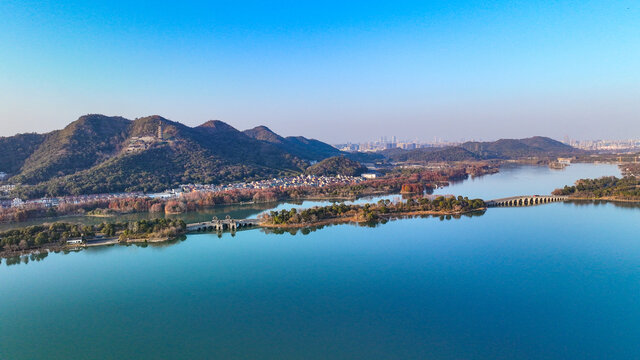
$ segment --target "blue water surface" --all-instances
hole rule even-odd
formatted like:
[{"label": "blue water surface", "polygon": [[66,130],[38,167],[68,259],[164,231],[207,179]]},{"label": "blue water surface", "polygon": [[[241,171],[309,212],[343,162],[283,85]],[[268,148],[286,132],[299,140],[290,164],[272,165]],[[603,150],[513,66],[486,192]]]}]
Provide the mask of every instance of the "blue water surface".
[{"label": "blue water surface", "polygon": [[555,203],[534,207],[490,209],[481,216],[453,218],[419,218],[398,220],[372,227],[339,224],[308,232],[270,234],[258,229],[223,235],[207,234],[190,235],[183,241],[153,246],[113,246],[66,254],[49,254],[46,258],[8,265],[5,258],[0,266],[0,359],[438,359],[640,359],[640,206],[590,203]]}]

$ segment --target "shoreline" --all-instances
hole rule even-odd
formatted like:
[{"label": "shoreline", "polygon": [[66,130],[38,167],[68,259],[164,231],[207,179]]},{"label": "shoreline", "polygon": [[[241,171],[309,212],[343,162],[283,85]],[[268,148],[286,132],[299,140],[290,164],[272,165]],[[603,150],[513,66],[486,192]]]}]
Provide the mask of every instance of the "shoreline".
[{"label": "shoreline", "polygon": [[65,251],[78,251],[84,249],[95,247],[118,245],[138,244],[149,243],[160,243],[172,241],[185,233],[172,238],[169,237],[128,239],[124,241],[120,241],[117,237],[105,239],[103,241],[96,243],[85,243],[72,245],[64,244],[49,244],[40,248],[11,251],[0,251],[0,259],[4,259],[27,256],[36,254],[64,252]]},{"label": "shoreline", "polygon": [[[97,243],[85,243],[77,245],[59,244],[48,244],[39,248],[9,251],[0,251],[0,259],[5,258],[19,257],[52,252],[56,253],[62,251],[75,251],[93,247],[134,244],[153,243],[153,244],[167,242],[184,235],[188,234],[188,231],[183,234],[180,234],[173,238],[169,237],[137,238],[129,239],[121,241],[117,237],[104,239]],[[271,224],[263,222],[258,223],[258,227],[269,229],[302,229],[302,228],[344,224],[361,224],[368,223],[363,219],[359,219],[355,216],[347,216],[349,217],[331,218],[309,223],[287,224]],[[372,223],[378,223],[385,220],[408,218],[416,216],[453,216],[479,212],[484,212],[489,209],[485,207],[484,208],[462,211],[413,211],[389,214],[382,214]],[[636,200],[609,198],[575,197],[570,197],[567,201],[585,201],[592,202],[596,201],[618,203],[640,203],[640,199]],[[330,200],[340,200],[337,197]]]},{"label": "shoreline", "polygon": [[[5,258],[19,257],[52,252],[56,253],[62,251],[77,251],[83,249],[94,247],[117,245],[139,244],[148,243],[156,244],[170,241],[174,239],[169,237],[137,238],[129,239],[121,241],[116,237],[104,239],[97,243],[85,243],[77,245],[57,244],[48,244],[40,248],[11,251],[0,251],[0,259]],[[258,223],[258,227],[269,229],[298,229],[330,225],[349,224],[361,224],[368,223],[363,219],[359,219],[355,216],[349,216],[347,217],[331,218],[309,223],[285,224],[271,224],[263,222]],[[485,207],[484,208],[462,211],[413,211],[389,214],[382,214],[372,223],[378,223],[385,220],[408,218],[416,216],[453,216],[479,212],[484,212],[489,209]],[[640,199],[638,200],[607,198],[577,197],[570,197],[567,201],[587,201],[591,202],[598,201],[604,202],[633,203],[640,203]],[[175,237],[188,234],[188,231]],[[341,200],[336,197],[331,200]]]},{"label": "shoreline", "polygon": [[[310,192],[318,193],[298,197],[294,194],[288,193],[286,197],[269,200],[260,200],[246,199],[239,201],[209,205],[198,205],[193,211],[200,211],[222,206],[228,206],[250,204],[264,204],[276,202],[311,201],[355,201],[362,198],[399,194],[401,190],[400,182],[408,181],[406,176],[397,176],[389,178],[383,177],[373,180],[374,184],[361,189],[352,189],[351,195],[332,195],[328,192],[338,193],[353,186],[354,182],[336,185],[323,186],[319,188],[332,187],[333,191],[326,192],[314,190]],[[41,211],[35,212],[18,221],[14,219],[0,221],[0,226],[16,224],[33,221],[43,223],[56,218],[90,217],[95,218],[112,218],[124,215],[135,214],[150,214],[155,212],[150,209],[142,210],[136,210],[129,208],[120,210],[103,207],[98,207],[90,210],[77,209],[64,213],[47,214]],[[459,178],[449,174],[447,180],[437,180],[429,181],[422,185],[431,184],[440,187],[448,186],[452,182],[498,173],[503,162],[489,164],[487,168],[477,168],[475,160],[469,163],[462,161],[452,165],[451,169],[464,171],[464,177]],[[165,216],[185,214],[192,211],[168,211],[162,211]],[[382,186],[374,185],[381,180],[390,182]],[[267,189],[252,189],[258,194]],[[422,168],[426,171],[439,171],[437,170],[429,170],[425,164]],[[307,186],[296,186],[295,188],[307,189]],[[395,190],[390,191],[389,186],[396,186]],[[367,185],[367,181],[356,184]],[[159,203],[166,205],[167,200]],[[171,199],[180,201],[180,199]]]},{"label": "shoreline", "polygon": [[[270,224],[262,222],[258,226],[265,228],[284,229],[303,228],[336,224],[353,223],[361,224],[368,222],[359,219],[355,216],[349,216],[347,217],[331,218],[318,221],[311,223],[283,224]],[[479,208],[471,210],[451,212],[435,211],[414,211],[381,215],[379,219],[373,222],[374,223],[378,222],[382,219],[388,220],[406,218],[416,216],[434,216],[461,215],[478,212],[483,212],[487,210],[487,208]]]},{"label": "shoreline", "polygon": [[[72,213],[53,216],[34,217],[21,221],[0,221],[0,226],[5,225],[18,225],[22,223],[35,222],[39,221],[41,224],[58,222],[68,219],[87,217],[88,218],[101,218],[108,219],[126,215],[147,214],[161,214],[165,216],[173,216],[215,209],[218,207],[246,205],[256,205],[274,203],[301,201],[355,201],[364,198],[369,197],[398,195],[398,192],[379,191],[356,196],[333,196],[329,197],[317,196],[294,198],[289,198],[266,201],[248,201],[236,202],[206,206],[191,211],[177,212],[164,212],[136,211],[128,211],[109,214]],[[26,226],[33,226],[33,223]]]},{"label": "shoreline", "polygon": [[640,203],[640,199],[620,199],[608,197],[599,198],[587,197],[571,197],[571,195],[567,201],[575,200],[582,201],[599,201],[612,202],[633,203]]}]

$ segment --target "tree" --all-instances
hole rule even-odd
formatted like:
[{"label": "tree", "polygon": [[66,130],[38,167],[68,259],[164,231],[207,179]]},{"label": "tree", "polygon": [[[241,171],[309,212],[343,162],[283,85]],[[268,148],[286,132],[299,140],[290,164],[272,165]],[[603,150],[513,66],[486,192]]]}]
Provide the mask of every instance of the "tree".
[{"label": "tree", "polygon": [[38,233],[35,239],[35,243],[36,245],[40,245],[44,244],[48,242],[48,236],[46,232],[42,232]]}]

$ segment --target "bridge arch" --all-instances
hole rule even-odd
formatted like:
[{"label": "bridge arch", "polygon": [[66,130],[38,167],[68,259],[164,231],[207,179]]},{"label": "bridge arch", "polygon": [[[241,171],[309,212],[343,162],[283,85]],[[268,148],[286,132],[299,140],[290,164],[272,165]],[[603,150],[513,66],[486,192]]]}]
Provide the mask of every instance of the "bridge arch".
[{"label": "bridge arch", "polygon": [[516,196],[508,198],[497,199],[493,200],[487,202],[487,206],[492,207],[508,207],[525,206],[529,206],[549,203],[553,202],[564,201],[568,199],[568,196],[561,196],[547,195],[541,196],[537,195],[533,196],[527,195],[529,196]]}]

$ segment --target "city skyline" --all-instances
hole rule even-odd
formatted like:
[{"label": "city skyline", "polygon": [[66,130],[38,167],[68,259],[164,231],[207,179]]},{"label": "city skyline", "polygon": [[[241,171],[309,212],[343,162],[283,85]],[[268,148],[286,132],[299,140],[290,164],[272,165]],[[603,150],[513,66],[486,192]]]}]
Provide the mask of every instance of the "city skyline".
[{"label": "city skyline", "polygon": [[[343,141],[330,141],[316,138],[312,135],[291,133],[280,133],[284,136],[302,136],[307,135],[307,137],[317,139],[336,146],[351,144],[374,144],[393,143],[441,145],[441,146],[460,144],[466,142],[489,142],[504,139],[517,139],[528,138],[537,136],[546,137],[577,147],[577,144],[582,144],[589,143],[591,147],[598,143],[640,143],[640,136],[636,137],[625,137],[611,138],[597,137],[576,138],[567,134],[555,136],[548,136],[544,134],[537,134],[527,135],[520,137],[503,137],[494,135],[487,137],[476,137],[478,136],[450,138],[432,134],[412,134],[409,136],[403,137],[395,135],[375,135],[371,137],[359,137],[358,134]],[[17,133],[0,134],[0,138],[31,133],[45,134],[54,131],[61,130],[72,123],[70,122],[59,127],[48,130],[17,132]],[[240,131],[249,130],[256,127],[264,126],[273,130],[273,127],[267,124],[256,124],[246,128],[240,128],[233,125],[222,120],[217,119],[214,121],[222,121],[235,128]],[[175,121],[191,127],[196,127],[204,123],[186,124],[179,121]],[[136,120],[144,117],[129,118],[128,120]],[[97,114],[85,114],[80,117],[95,115]],[[147,117],[153,117],[161,115],[144,116]],[[160,134],[160,127],[157,132]],[[171,118],[166,120],[173,121]]]},{"label": "city skyline", "polygon": [[[338,149],[349,152],[362,151],[368,152],[396,148],[401,148],[407,150],[411,150],[424,147],[437,147],[456,146],[468,142],[484,142],[484,139],[467,138],[453,139],[444,139],[436,137],[431,141],[414,138],[410,139],[402,138],[395,136],[380,136],[379,138],[361,142],[354,141],[337,144],[332,144]],[[636,150],[640,149],[640,137],[636,138],[620,139],[574,139],[566,135],[563,139],[554,139],[573,147],[584,150],[608,151],[623,150]]]},{"label": "city skyline", "polygon": [[30,132],[45,132],[60,128],[84,114],[95,113],[133,118],[156,114],[192,126],[217,118],[241,130],[263,124],[284,135],[303,135],[331,143],[366,140],[389,132],[401,137],[473,138],[487,140],[535,136],[622,139],[640,133],[640,114],[639,29],[636,23],[640,10],[635,2],[531,2],[517,6],[503,0],[489,4],[467,1],[444,3],[430,2],[324,2],[320,4],[246,2],[229,4],[219,2],[178,5],[168,2],[97,2],[90,5],[74,1],[25,3],[6,0],[0,4],[0,95],[2,99],[0,135]]}]

